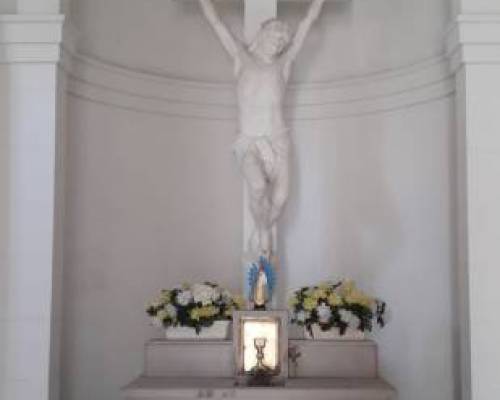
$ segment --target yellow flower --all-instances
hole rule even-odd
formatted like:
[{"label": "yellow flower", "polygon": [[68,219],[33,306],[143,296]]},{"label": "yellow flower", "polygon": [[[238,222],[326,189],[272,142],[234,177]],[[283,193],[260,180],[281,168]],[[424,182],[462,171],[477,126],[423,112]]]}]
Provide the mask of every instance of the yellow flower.
[{"label": "yellow flower", "polygon": [[199,316],[204,318],[208,318],[218,314],[219,310],[216,307],[212,306],[205,306],[199,309]]},{"label": "yellow flower", "polygon": [[314,310],[316,307],[318,303],[317,304],[317,300],[311,297],[307,297],[304,299],[304,303],[303,306],[305,310],[310,311]]},{"label": "yellow flower", "polygon": [[156,316],[160,321],[164,321],[168,316],[167,312],[163,309],[159,311]]},{"label": "yellow flower", "polygon": [[312,296],[315,300],[318,300],[322,298],[326,298],[327,297],[327,293],[326,290],[318,288],[313,291]]},{"label": "yellow flower", "polygon": [[299,302],[298,298],[296,296],[292,296],[289,300],[288,304],[291,309],[295,308],[295,307]]},{"label": "yellow flower", "polygon": [[190,315],[191,319],[195,320],[199,320],[200,318],[200,308],[194,308],[190,311]]},{"label": "yellow flower", "polygon": [[167,290],[162,290],[161,293],[159,300],[163,303],[170,303],[171,295],[171,291]]},{"label": "yellow flower", "polygon": [[238,296],[234,296],[233,300],[236,305],[236,309],[238,309],[239,310],[244,308],[245,302],[244,298],[242,296],[236,295]]},{"label": "yellow flower", "polygon": [[355,283],[351,280],[347,280],[342,283],[342,284],[338,289],[341,296],[345,297],[349,296],[352,291],[357,289],[356,288]]},{"label": "yellow flower", "polygon": [[228,307],[225,312],[224,315],[227,317],[231,317],[234,310],[234,308],[232,307]]},{"label": "yellow flower", "polygon": [[356,289],[352,290],[346,298],[345,297],[346,302],[353,304],[358,304],[367,307],[371,307],[374,303],[374,299],[370,298],[372,297],[367,296],[362,292]]},{"label": "yellow flower", "polygon": [[341,297],[337,294],[335,293],[331,293],[328,297],[328,302],[330,306],[334,307],[339,305],[343,302],[342,301]]},{"label": "yellow flower", "polygon": [[328,291],[330,289],[331,285],[331,283],[329,282],[322,282],[318,287],[323,290]]}]

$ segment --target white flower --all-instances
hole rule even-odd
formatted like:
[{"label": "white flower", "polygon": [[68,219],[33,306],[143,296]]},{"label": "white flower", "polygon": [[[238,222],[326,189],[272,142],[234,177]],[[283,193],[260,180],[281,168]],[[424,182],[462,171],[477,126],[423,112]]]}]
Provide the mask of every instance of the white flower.
[{"label": "white flower", "polygon": [[196,303],[200,302],[204,306],[210,305],[220,297],[220,292],[212,287],[208,285],[202,284],[195,284],[192,288],[193,296]]},{"label": "white flower", "polygon": [[177,316],[177,310],[172,304],[168,304],[165,308],[165,310],[168,316],[171,320],[175,320]]},{"label": "white flower", "polygon": [[155,327],[159,328],[163,327],[163,322],[158,317],[154,317],[153,319],[152,317],[152,323]]},{"label": "white flower", "polygon": [[350,311],[349,310],[341,309],[339,312],[342,321],[347,324],[352,329],[359,329],[360,319]]},{"label": "white flower", "polygon": [[190,290],[183,290],[178,293],[176,299],[178,304],[179,304],[182,306],[186,306],[193,300],[193,296]]},{"label": "white flower", "polygon": [[215,301],[219,300],[222,296],[223,291],[222,290],[220,287],[214,287],[213,289],[212,287],[214,297],[213,298],[214,302]]},{"label": "white flower", "polygon": [[350,320],[349,327],[352,329],[358,330],[361,321],[360,320],[357,316],[353,315],[353,318]]},{"label": "white flower", "polygon": [[307,312],[303,310],[301,310],[296,314],[296,318],[298,322],[304,323],[309,317],[310,319],[310,312]]},{"label": "white flower", "polygon": [[225,289],[224,289],[221,294],[222,298],[225,303],[229,303],[231,302],[233,297],[231,292],[229,290]]},{"label": "white flower", "polygon": [[330,307],[323,303],[317,307],[317,312],[319,320],[319,322],[324,324],[329,322],[330,319],[332,314]]}]

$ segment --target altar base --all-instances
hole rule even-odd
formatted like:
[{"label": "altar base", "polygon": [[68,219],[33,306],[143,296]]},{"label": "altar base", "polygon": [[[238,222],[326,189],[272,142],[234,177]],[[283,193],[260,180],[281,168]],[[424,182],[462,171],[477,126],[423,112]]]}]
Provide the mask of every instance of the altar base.
[{"label": "altar base", "polygon": [[[145,345],[145,356],[144,377],[176,377],[219,378],[234,378],[234,357],[232,341],[182,341],[152,340]],[[378,377],[377,368],[377,344],[372,341],[314,341],[297,339],[289,341],[289,347],[302,354],[295,365],[289,360],[289,370],[294,372],[291,376],[298,378],[374,378]]]},{"label": "altar base", "polygon": [[264,400],[268,399],[291,400],[396,400],[396,394],[393,388],[383,380],[379,379],[339,378],[335,379],[315,378],[293,379],[287,380],[284,386],[272,387],[236,387],[233,378],[162,378],[140,377],[122,390],[126,400],[162,400],[195,399],[205,398],[216,399]]},{"label": "altar base", "polygon": [[162,339],[146,342],[144,374],[122,389],[122,395],[125,400],[169,400],[206,398],[217,399],[265,400],[269,399],[298,400],[397,400],[396,392],[389,384],[379,377],[377,367],[377,344],[372,341],[335,341],[329,340],[315,341],[299,339],[289,339],[289,347],[301,354],[296,363],[289,359],[289,377],[281,386],[263,387],[236,386],[233,345],[233,341],[205,341],[201,340],[171,341]]}]

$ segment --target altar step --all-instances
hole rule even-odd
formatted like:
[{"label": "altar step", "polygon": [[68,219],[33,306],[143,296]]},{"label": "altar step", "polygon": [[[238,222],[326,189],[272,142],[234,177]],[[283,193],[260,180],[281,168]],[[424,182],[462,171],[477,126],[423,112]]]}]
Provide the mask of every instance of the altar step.
[{"label": "altar step", "polygon": [[124,400],[151,400],[210,399],[272,400],[379,400],[396,400],[396,394],[393,388],[382,379],[354,378],[312,378],[288,379],[285,386],[267,387],[237,387],[233,378],[184,378],[140,377],[123,389]]},{"label": "altar step", "polygon": [[[231,341],[181,341],[151,340],[146,344],[144,376],[149,377],[184,377],[188,376],[199,378],[232,378],[235,374],[233,345]],[[289,347],[295,347],[301,354],[296,366],[289,362],[290,377],[300,378],[377,378],[377,345],[372,341],[327,341],[289,340]]]},{"label": "altar step", "polygon": [[252,387],[236,386],[233,345],[232,341],[178,341],[152,340],[146,343],[144,374],[124,388],[122,392],[124,400],[175,400],[194,399],[289,400],[397,400],[396,392],[388,383],[378,377],[377,364],[377,345],[371,341],[325,341],[289,340],[289,347],[294,347],[301,355],[296,366],[290,361],[289,366],[289,378],[284,386],[264,387]]}]

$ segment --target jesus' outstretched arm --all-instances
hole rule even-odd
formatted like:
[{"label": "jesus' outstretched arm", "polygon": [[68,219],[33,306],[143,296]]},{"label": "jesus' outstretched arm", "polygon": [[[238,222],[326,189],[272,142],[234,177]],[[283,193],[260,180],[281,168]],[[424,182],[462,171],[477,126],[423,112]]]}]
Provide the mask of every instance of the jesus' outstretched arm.
[{"label": "jesus' outstretched arm", "polygon": [[213,0],[199,0],[201,7],[206,18],[214,30],[226,51],[229,53],[234,60],[236,64],[236,70],[238,70],[238,66],[240,63],[240,50],[241,46],[236,40],[231,33],[227,27],[222,21],[219,16],[212,1]]},{"label": "jesus' outstretched arm", "polygon": [[325,0],[312,0],[310,5],[306,16],[300,23],[295,34],[291,44],[289,48],[284,55],[286,60],[287,66],[287,72],[290,68],[290,64],[294,61],[301,49],[312,25],[316,21],[319,16]]}]

